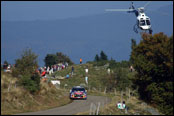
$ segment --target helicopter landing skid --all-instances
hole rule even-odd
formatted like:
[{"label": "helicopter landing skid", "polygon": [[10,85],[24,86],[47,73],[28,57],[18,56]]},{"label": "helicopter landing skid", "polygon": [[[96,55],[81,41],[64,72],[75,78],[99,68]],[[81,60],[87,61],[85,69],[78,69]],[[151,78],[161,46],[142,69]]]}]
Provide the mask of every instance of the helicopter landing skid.
[{"label": "helicopter landing skid", "polygon": [[137,33],[138,33],[138,27],[136,23],[133,28],[134,32]]},{"label": "helicopter landing skid", "polygon": [[[138,30],[139,28],[137,24],[135,24],[133,28],[134,32],[138,34]],[[142,33],[147,33],[147,31],[150,33],[148,34],[152,34],[153,30],[151,29],[147,30],[141,30],[143,31],[139,33],[141,34]]]},{"label": "helicopter landing skid", "polygon": [[152,34],[153,30],[152,32],[152,29],[148,29],[150,30],[142,30],[141,34],[142,33],[145,33]]}]

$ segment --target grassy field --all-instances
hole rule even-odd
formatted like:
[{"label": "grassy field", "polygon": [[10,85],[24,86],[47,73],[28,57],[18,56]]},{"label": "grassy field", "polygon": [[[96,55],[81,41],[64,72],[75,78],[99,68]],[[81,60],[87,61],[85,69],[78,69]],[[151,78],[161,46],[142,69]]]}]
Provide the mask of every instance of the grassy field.
[{"label": "grassy field", "polygon": [[[104,82],[105,78],[108,78],[107,71],[106,69],[103,69],[99,67],[98,67],[97,71],[92,65],[93,64],[84,64],[82,65],[74,65],[74,74],[72,77],[71,75],[69,79],[67,79],[61,80],[61,87],[63,88],[65,84],[69,85],[66,87],[70,89],[74,86],[77,86],[81,84],[84,85],[89,89],[89,88],[92,89],[96,90],[101,89],[102,92],[104,89]],[[59,71],[60,72],[57,72],[53,75],[60,76],[64,76],[65,78],[66,74],[71,74],[71,67],[68,67],[68,69]],[[85,78],[86,74],[85,73],[85,68],[88,67],[89,71],[87,75],[88,77],[88,88],[87,85],[85,83]]]},{"label": "grassy field", "polygon": [[17,114],[15,113],[30,112],[37,111],[41,110],[48,109],[56,107],[65,105],[72,102],[67,95],[68,94],[67,92],[63,90],[57,89],[52,85],[44,82],[41,82],[41,90],[37,93],[34,95],[31,94],[22,87],[15,84],[18,82],[18,79],[13,77],[9,74],[7,74],[3,72],[1,72],[1,114],[6,115]]}]

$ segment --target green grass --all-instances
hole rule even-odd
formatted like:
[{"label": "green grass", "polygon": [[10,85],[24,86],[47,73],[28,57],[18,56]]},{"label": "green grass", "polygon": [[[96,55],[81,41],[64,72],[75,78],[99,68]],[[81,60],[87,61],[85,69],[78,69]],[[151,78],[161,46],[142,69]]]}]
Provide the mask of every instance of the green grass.
[{"label": "green grass", "polygon": [[[82,64],[84,65],[79,66],[81,65],[75,65],[74,68],[74,73],[73,77],[71,77],[68,79],[61,80],[61,87],[64,87],[65,84],[69,85],[68,86],[67,88],[71,89],[73,86],[77,86],[83,83],[84,85],[85,83],[85,75],[86,77],[85,71],[85,67],[88,66],[89,71],[87,77],[88,75],[88,84],[92,90],[92,88],[96,88],[98,90],[100,87],[103,91],[104,89],[103,82],[103,78],[108,78],[107,71],[104,69],[98,70],[100,71],[95,70],[95,68],[90,64]],[[54,75],[59,76],[64,76],[65,78],[66,74],[70,74],[71,72],[71,67],[68,67],[68,69],[59,71],[54,74]]]}]

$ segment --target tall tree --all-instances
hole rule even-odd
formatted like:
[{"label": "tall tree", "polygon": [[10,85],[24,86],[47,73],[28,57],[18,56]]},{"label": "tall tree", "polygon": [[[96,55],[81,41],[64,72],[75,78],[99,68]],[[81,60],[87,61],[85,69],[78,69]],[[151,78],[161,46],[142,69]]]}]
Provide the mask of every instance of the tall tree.
[{"label": "tall tree", "polygon": [[107,56],[102,50],[100,54],[100,59],[103,60],[108,60]]},{"label": "tall tree", "polygon": [[37,67],[38,69],[38,64],[37,57],[38,57],[34,52],[33,54],[32,50],[27,48],[28,49],[25,49],[21,55],[21,58],[17,59],[15,63],[15,67],[12,72],[13,76],[15,76],[19,77],[20,84],[24,86],[24,88],[25,88],[31,92],[32,93],[33,93],[40,89],[40,77],[36,72]]},{"label": "tall tree", "polygon": [[133,66],[136,70],[138,73],[134,82],[138,87],[139,92],[141,98],[156,104],[161,111],[166,114],[173,114],[173,36],[169,38],[165,35],[162,33],[158,33],[160,34],[154,34],[153,36],[148,34],[143,34],[142,36],[143,40],[134,48],[131,54],[131,58],[134,62],[133,61]]},{"label": "tall tree", "polygon": [[100,59],[97,53],[94,60],[94,61],[98,62]]},{"label": "tall tree", "polygon": [[34,53],[33,53],[31,49],[28,48],[24,50],[21,55],[21,58],[17,59],[15,62],[15,69],[11,72],[15,72],[11,74],[14,74],[14,76],[23,75],[32,75],[33,71],[34,73],[35,71],[38,67],[38,63],[37,58],[38,56]]},{"label": "tall tree", "polygon": [[58,61],[57,60],[58,63],[62,63],[66,62],[70,64],[70,65],[73,64],[73,63],[69,57],[61,52],[57,52],[56,54]]},{"label": "tall tree", "polygon": [[45,62],[45,66],[48,67],[46,66],[52,67],[50,66],[58,63],[58,57],[54,54],[47,54],[47,55],[44,60]]},{"label": "tall tree", "polygon": [[8,65],[9,64],[5,59],[4,64]]},{"label": "tall tree", "polygon": [[131,49],[134,50],[132,49],[136,47],[136,40],[132,38],[131,41]]}]

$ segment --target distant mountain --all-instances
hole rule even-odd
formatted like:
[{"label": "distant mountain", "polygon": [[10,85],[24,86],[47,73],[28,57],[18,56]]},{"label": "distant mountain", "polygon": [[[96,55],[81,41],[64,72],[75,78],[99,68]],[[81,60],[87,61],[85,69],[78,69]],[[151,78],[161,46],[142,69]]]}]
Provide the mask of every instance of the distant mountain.
[{"label": "distant mountain", "polygon": [[[140,34],[133,33],[133,27],[136,22],[136,18],[134,14],[113,12],[111,13],[106,13],[95,15],[81,17],[75,18],[70,18],[62,20],[42,21],[23,21],[13,22],[5,21],[1,22],[1,62],[6,60],[14,64],[14,60],[19,57],[23,49],[27,47],[31,48],[35,53],[39,55],[39,64],[44,65],[43,59],[45,58],[46,54],[51,53],[62,52],[69,56],[75,63],[79,63],[79,59],[82,58],[84,62],[87,61],[94,60],[95,55],[100,53],[101,49],[107,54],[110,59],[111,57],[117,61],[128,60],[130,55],[131,49],[131,38],[136,39],[138,43],[141,39]],[[173,10],[170,10],[172,6],[165,8],[159,9],[172,15],[165,15],[158,13],[151,12],[147,12],[147,15],[151,18],[152,28],[154,31],[154,33],[163,32],[169,36],[173,35]]]}]

